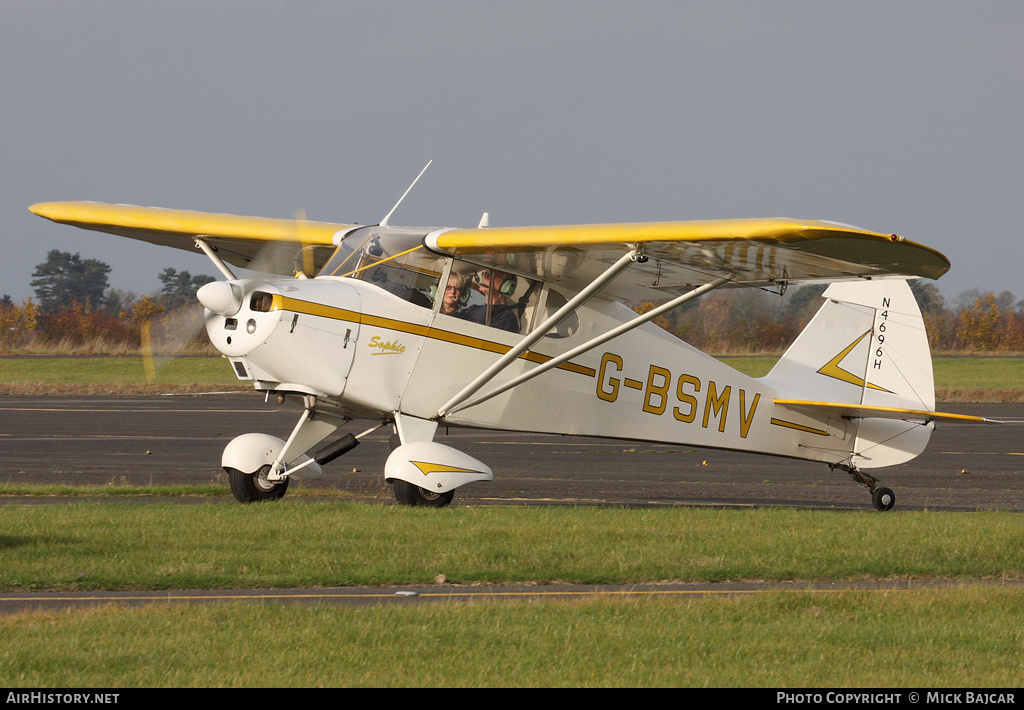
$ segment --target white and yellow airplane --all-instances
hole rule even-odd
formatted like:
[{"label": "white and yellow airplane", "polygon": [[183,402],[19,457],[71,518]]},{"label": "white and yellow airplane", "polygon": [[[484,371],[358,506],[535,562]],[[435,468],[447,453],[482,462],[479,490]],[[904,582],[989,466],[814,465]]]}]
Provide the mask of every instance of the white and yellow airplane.
[{"label": "white and yellow airplane", "polygon": [[[494,478],[489,466],[433,439],[439,425],[629,439],[744,451],[820,462],[846,472],[869,489],[876,509],[891,509],[895,495],[864,470],[900,464],[922,453],[938,420],[988,421],[981,418],[935,412],[931,358],[921,315],[906,278],[939,278],[950,266],[944,255],[894,234],[881,234],[834,222],[758,219],[535,227],[488,228],[486,213],[477,229],[408,228],[382,223],[370,226],[259,218],[86,202],[53,202],[33,205],[31,212],[57,222],[183,249],[202,249],[226,278],[199,289],[208,335],[242,380],[251,380],[256,390],[302,405],[302,414],[287,441],[257,432],[231,440],[221,457],[236,499],[245,502],[280,498],[293,478],[320,478],[323,465],[352,449],[364,435],[388,425],[395,433],[383,473],[401,504],[447,506],[458,486]],[[767,376],[752,379],[686,344],[649,321],[718,287],[755,287],[784,290],[788,285],[830,281],[821,309]],[[284,262],[280,277],[237,278],[228,266],[249,267]],[[371,429],[320,444],[356,418],[375,422]],[[622,304],[643,299],[665,302],[641,316]]]}]

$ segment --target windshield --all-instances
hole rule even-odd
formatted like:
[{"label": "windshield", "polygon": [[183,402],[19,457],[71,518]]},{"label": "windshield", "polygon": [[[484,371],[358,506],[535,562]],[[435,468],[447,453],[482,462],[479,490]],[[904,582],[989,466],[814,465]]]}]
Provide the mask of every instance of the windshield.
[{"label": "windshield", "polygon": [[346,236],[333,256],[319,274],[353,278],[370,282],[407,301],[426,308],[432,308],[445,260],[422,247],[422,232],[390,229],[385,234],[376,227],[358,229]]}]

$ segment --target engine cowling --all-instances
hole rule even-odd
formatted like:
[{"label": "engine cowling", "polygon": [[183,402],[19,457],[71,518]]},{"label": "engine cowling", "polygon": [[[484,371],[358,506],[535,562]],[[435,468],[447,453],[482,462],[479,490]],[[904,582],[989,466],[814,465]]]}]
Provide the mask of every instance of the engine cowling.
[{"label": "engine cowling", "polygon": [[353,287],[341,279],[324,280],[263,281],[240,280],[207,284],[197,294],[204,306],[207,331],[213,345],[229,359],[239,379],[253,380],[257,389],[291,391],[324,396],[340,396],[344,390],[354,356],[359,327],[359,295]]}]

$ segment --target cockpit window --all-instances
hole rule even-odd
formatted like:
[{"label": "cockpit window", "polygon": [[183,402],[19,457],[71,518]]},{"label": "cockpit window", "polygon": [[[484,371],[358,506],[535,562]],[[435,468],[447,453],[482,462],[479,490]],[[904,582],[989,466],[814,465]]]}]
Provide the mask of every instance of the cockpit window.
[{"label": "cockpit window", "polygon": [[343,239],[333,255],[328,261],[318,275],[323,276],[344,276],[356,268],[364,248],[369,241],[368,228],[360,228],[349,234]]},{"label": "cockpit window", "polygon": [[359,279],[374,284],[407,301],[426,308],[432,308],[445,259],[428,252],[421,245],[421,235],[391,234],[379,236],[375,228],[365,228],[352,233],[345,238],[335,254],[319,275],[341,276]]},{"label": "cockpit window", "polygon": [[539,283],[512,273],[455,261],[452,266],[439,309],[441,314],[479,323],[511,332],[520,333],[528,330],[530,317],[535,307],[539,293]]},{"label": "cockpit window", "polygon": [[440,276],[440,270],[425,269],[404,263],[371,259],[355,277],[375,284],[407,301],[426,308],[433,307],[433,298]]}]

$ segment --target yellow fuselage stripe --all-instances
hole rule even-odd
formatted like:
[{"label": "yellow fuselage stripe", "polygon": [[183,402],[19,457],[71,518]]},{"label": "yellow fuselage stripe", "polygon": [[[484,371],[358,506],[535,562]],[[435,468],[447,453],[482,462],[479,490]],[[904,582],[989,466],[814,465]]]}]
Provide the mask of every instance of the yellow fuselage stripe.
[{"label": "yellow fuselage stripe", "polygon": [[[362,313],[274,294],[271,311],[286,311],[350,322],[406,333],[501,355],[511,350],[511,346],[428,326],[420,325],[394,319]],[[596,377],[596,369],[568,362],[560,364],[556,368],[590,377]],[[528,350],[519,357],[539,365],[549,361],[551,357]]]},{"label": "yellow fuselage stripe", "polygon": [[769,422],[774,425],[814,434],[824,436],[829,436],[828,431],[826,430],[819,429],[772,417]]}]

